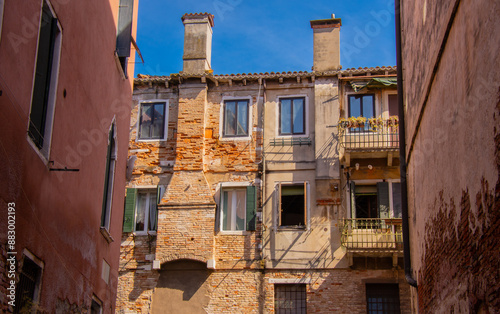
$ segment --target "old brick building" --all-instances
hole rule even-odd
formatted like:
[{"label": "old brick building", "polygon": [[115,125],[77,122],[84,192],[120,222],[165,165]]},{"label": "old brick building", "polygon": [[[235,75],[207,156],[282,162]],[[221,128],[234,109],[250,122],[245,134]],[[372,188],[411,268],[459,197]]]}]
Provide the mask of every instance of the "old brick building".
[{"label": "old brick building", "polygon": [[132,95],[135,51],[131,42],[135,33],[138,1],[128,0],[84,1],[52,0],[1,0],[0,5],[0,160],[0,313],[114,313],[116,297],[122,223],[128,136]]},{"label": "old brick building", "polygon": [[401,1],[402,51],[406,128],[406,156],[408,171],[408,197],[412,276],[418,282],[418,289],[412,288],[412,303],[414,312],[427,313],[496,313],[500,312],[500,148],[500,58],[498,53],[500,46],[499,2],[492,0],[476,1],[456,0],[444,2],[414,1]]},{"label": "old brick building", "polygon": [[[210,62],[213,15],[205,14],[185,14],[182,18],[185,28],[183,72],[164,76],[140,76],[135,80],[129,148],[129,167],[124,227],[122,239],[117,310],[121,313],[270,313],[292,308],[296,313],[337,311],[358,313],[380,306],[387,312],[408,313],[410,308],[410,293],[401,266],[401,231],[397,199],[399,171],[396,121],[389,118],[394,115],[395,67],[341,70],[339,55],[339,36],[341,20],[337,18],[311,21],[314,37],[314,68],[312,72],[296,72],[213,75]],[[370,118],[362,125],[347,124],[359,116]]]}]

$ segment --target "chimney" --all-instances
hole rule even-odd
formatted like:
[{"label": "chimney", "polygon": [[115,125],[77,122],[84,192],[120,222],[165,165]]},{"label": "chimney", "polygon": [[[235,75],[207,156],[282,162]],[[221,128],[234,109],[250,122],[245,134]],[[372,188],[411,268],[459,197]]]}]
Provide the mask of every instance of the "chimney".
[{"label": "chimney", "polygon": [[309,21],[312,29],[313,29],[314,45],[314,58],[313,71],[323,71],[336,70],[340,69],[340,42],[339,37],[341,22],[341,18],[336,18],[333,13],[330,19],[316,20]]},{"label": "chimney", "polygon": [[183,22],[185,30],[184,41],[183,72],[193,74],[201,74],[211,70],[211,59],[212,37],[212,28],[214,25],[214,15],[207,13],[192,13],[188,14],[184,14],[181,19]]}]

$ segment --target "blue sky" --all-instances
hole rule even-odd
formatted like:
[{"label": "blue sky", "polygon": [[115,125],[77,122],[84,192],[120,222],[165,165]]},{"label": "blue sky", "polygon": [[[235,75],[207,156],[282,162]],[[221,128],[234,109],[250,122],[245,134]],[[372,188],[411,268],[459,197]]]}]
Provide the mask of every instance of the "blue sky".
[{"label": "blue sky", "polygon": [[396,64],[395,49],[394,0],[340,0],[294,1],[278,0],[274,1],[252,0],[208,0],[204,1],[190,0],[139,0],[137,42],[146,63],[136,63],[135,74],[166,75],[182,71],[182,62],[184,29],[181,18],[184,13],[210,12],[215,16],[214,21],[212,49],[212,68],[216,74],[292,71],[310,71],[313,64],[313,32],[309,24],[310,20],[330,18],[332,13],[343,21],[340,33],[341,57],[341,64],[344,69],[355,67],[391,66]]}]

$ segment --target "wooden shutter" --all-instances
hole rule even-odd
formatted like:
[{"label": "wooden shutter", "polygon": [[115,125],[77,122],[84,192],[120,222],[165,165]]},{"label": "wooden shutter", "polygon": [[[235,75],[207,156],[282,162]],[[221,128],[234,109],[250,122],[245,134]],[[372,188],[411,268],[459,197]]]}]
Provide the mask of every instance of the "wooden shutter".
[{"label": "wooden shutter", "polygon": [[130,232],[134,231],[134,218],[135,210],[137,195],[137,189],[133,188],[127,188],[126,191],[126,195],[124,213],[123,228],[123,232]]},{"label": "wooden shutter", "polygon": [[351,214],[351,218],[356,218],[356,214],[355,189],[355,183],[356,182],[352,181],[350,183],[350,196]]},{"label": "wooden shutter", "polygon": [[39,35],[38,47],[32,103],[30,114],[29,135],[37,147],[41,149],[43,145],[47,111],[51,77],[53,59],[55,42],[58,30],[57,23],[57,19],[53,18],[50,8],[44,4],[42,12],[42,20]]},{"label": "wooden shutter", "polygon": [[304,182],[304,225],[307,225],[307,182]]},{"label": "wooden shutter", "polygon": [[392,187],[393,205],[393,218],[400,218],[402,217],[401,204],[401,184],[399,183],[392,183]]},{"label": "wooden shutter", "polygon": [[220,230],[221,219],[222,213],[221,214],[222,208],[222,194],[223,185],[221,182],[218,192],[218,203],[216,203],[215,214],[215,222],[214,231],[217,232]]},{"label": "wooden shutter", "polygon": [[101,227],[105,227],[106,211],[108,200],[108,193],[110,176],[109,175],[110,170],[111,156],[112,144],[114,133],[114,124],[112,124],[108,136],[108,141],[107,154],[106,161],[105,178],[103,196],[102,208],[101,223]]},{"label": "wooden shutter", "polygon": [[389,193],[388,182],[378,182],[377,185],[377,190],[378,212],[378,218],[389,218],[389,205],[390,207]]},{"label": "wooden shutter", "polygon": [[256,230],[256,187],[254,186],[247,186],[246,191],[246,216],[247,230],[251,231]]},{"label": "wooden shutter", "polygon": [[118,57],[129,57],[131,48],[132,28],[133,11],[134,1],[132,0],[120,0],[119,6],[118,21],[117,33],[116,50]]},{"label": "wooden shutter", "polygon": [[282,224],[282,217],[281,196],[281,182],[279,182],[277,188],[278,186],[278,214],[279,226],[283,225]]}]

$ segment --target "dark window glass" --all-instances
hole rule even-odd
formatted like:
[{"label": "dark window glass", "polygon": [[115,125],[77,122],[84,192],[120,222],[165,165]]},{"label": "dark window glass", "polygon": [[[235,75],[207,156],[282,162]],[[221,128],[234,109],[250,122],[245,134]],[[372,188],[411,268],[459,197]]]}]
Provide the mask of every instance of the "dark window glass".
[{"label": "dark window glass", "polygon": [[165,117],[166,103],[148,103],[146,104],[141,104],[140,122],[139,131],[139,139],[164,139]]},{"label": "dark window glass", "polygon": [[390,314],[395,313],[399,314],[400,310],[399,289],[398,284],[366,284],[367,312],[367,313],[372,314]]},{"label": "dark window glass", "polygon": [[224,101],[224,121],[223,136],[229,137],[240,136],[247,136],[249,133],[248,127],[249,125],[249,102],[246,100],[236,100],[232,101]]},{"label": "dark window glass", "polygon": [[275,284],[275,313],[280,314],[305,314],[307,309],[307,302],[306,285],[304,284]]},{"label": "dark window glass", "polygon": [[398,104],[398,96],[396,95],[390,95],[388,96],[389,108],[389,116],[398,116],[399,109]]},{"label": "dark window glass", "polygon": [[42,12],[38,43],[35,77],[34,82],[32,103],[31,107],[29,129],[28,133],[31,138],[37,147],[41,149],[43,147],[47,116],[51,78],[53,64],[54,50],[56,39],[58,32],[57,20],[53,16],[50,9],[44,1]]},{"label": "dark window glass", "polygon": [[16,305],[14,308],[14,313],[30,312],[30,309],[35,299],[35,295],[38,283],[40,278],[41,272],[41,268],[34,262],[30,259],[25,257],[23,262],[23,266],[21,271],[19,275],[19,281],[16,288]]},{"label": "dark window glass", "polygon": [[281,226],[298,226],[305,227],[305,188],[303,184],[301,185],[297,185],[281,186]]},{"label": "dark window glass", "polygon": [[284,135],[305,134],[305,98],[280,98],[279,110],[280,117],[279,128],[279,134]]},{"label": "dark window glass", "polygon": [[93,298],[91,305],[91,314],[101,314],[102,312],[102,308],[100,304],[95,300]]},{"label": "dark window glass", "polygon": [[[361,95],[349,95],[349,117],[364,117],[368,119],[375,117],[375,103],[373,94],[365,94]],[[364,128],[354,128],[350,131],[361,131],[369,129],[369,123],[365,123]]]}]

